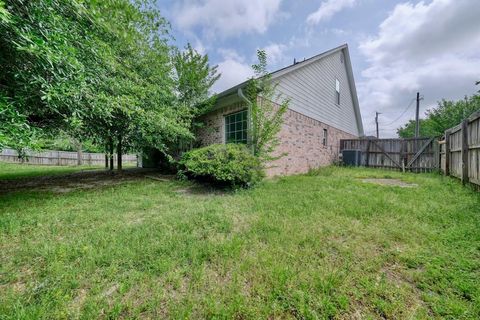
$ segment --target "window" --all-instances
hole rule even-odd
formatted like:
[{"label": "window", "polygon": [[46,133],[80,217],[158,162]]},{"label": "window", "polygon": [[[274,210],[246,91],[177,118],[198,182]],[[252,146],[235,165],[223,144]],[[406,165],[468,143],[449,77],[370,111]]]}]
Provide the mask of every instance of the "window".
[{"label": "window", "polygon": [[225,143],[247,143],[247,110],[242,111],[238,112],[225,116]]},{"label": "window", "polygon": [[340,105],[340,83],[338,79],[336,79],[335,90],[336,88],[336,104]]},{"label": "window", "polygon": [[323,146],[327,146],[328,140],[328,131],[327,129],[323,129],[323,137],[322,142]]}]

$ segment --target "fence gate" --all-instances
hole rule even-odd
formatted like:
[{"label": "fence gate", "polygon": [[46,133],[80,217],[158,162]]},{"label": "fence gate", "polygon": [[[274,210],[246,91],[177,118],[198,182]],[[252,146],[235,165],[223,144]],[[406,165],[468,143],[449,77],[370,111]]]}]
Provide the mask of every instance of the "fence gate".
[{"label": "fence gate", "polygon": [[361,150],[361,164],[362,166],[414,172],[427,172],[439,169],[439,156],[438,141],[433,138],[413,138],[409,139],[346,139],[340,141],[340,154],[344,150]]}]

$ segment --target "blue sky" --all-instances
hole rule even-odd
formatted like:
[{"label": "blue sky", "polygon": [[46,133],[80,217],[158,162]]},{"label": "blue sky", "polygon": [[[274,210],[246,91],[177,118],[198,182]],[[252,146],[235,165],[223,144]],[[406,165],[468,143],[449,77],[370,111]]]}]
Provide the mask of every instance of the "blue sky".
[{"label": "blue sky", "polygon": [[480,0],[441,0],[419,1],[366,0],[165,0],[158,3],[162,13],[171,23],[176,44],[183,47],[188,41],[200,52],[208,54],[212,63],[219,66],[222,77],[213,89],[218,92],[244,80],[251,75],[251,66],[255,61],[255,51],[260,48],[265,49],[269,57],[269,68],[273,70],[292,64],[294,58],[301,60],[345,43],[349,46],[366,134],[373,134],[375,110],[381,112],[380,121],[381,135],[385,137],[395,136],[396,128],[414,116],[414,104],[399,118],[419,90],[423,96],[421,111],[431,108],[442,98],[457,99],[473,93],[480,88],[474,86],[475,80],[480,80]]}]

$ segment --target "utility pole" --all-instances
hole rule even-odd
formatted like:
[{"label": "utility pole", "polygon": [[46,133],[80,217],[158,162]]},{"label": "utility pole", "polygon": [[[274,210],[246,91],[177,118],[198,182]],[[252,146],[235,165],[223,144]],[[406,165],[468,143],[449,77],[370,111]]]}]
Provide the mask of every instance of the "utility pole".
[{"label": "utility pole", "polygon": [[376,138],[379,139],[379,126],[378,119],[378,115],[382,113],[376,112],[375,122],[376,124]]},{"label": "utility pole", "polygon": [[418,138],[419,136],[420,128],[419,117],[420,99],[420,94],[421,93],[417,92],[416,105],[416,118],[415,133],[415,137]]}]

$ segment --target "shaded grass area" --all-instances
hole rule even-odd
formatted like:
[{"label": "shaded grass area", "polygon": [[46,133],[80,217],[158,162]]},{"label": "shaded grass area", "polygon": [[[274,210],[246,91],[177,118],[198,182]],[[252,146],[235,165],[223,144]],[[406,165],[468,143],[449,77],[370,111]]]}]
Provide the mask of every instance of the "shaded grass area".
[{"label": "shaded grass area", "polygon": [[43,176],[59,175],[64,174],[79,172],[87,170],[104,169],[104,166],[89,166],[85,165],[79,166],[45,166],[25,164],[19,164],[0,162],[0,180],[6,180],[28,178]]},{"label": "shaded grass area", "polygon": [[[377,170],[329,167],[306,175],[269,180],[253,190],[217,194],[175,192],[190,187],[190,183],[145,179],[95,190],[70,192],[61,196],[46,192],[21,192],[0,196],[0,314],[5,318],[232,318],[248,319],[271,318],[293,319],[298,318],[449,318],[477,319],[480,314],[480,195],[451,179],[432,174],[415,175]],[[419,185],[413,189],[361,182],[365,178],[396,178]]]}]

